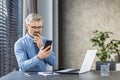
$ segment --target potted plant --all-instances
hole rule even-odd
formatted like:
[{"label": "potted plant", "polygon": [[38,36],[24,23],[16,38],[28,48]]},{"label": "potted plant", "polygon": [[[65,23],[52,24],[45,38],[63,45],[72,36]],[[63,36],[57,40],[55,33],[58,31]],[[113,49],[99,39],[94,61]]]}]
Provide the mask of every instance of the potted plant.
[{"label": "potted plant", "polygon": [[109,51],[112,55],[112,53],[116,53],[117,55],[116,57],[115,55],[115,60],[116,62],[120,62],[120,40],[111,40],[109,44],[108,42],[107,48],[108,47],[110,51]]},{"label": "potted plant", "polygon": [[105,32],[96,30],[96,31],[93,32],[93,34],[95,34],[93,38],[91,38],[91,42],[93,43],[93,47],[96,47],[98,50],[97,55],[96,55],[100,61],[97,61],[96,64],[96,69],[99,70],[100,70],[100,65],[102,64],[106,64],[110,63],[110,70],[115,70],[116,66],[115,67],[115,63],[111,57],[112,54],[120,54],[119,45],[120,47],[120,40],[115,40],[115,39],[108,41],[106,40],[111,37],[109,36],[113,34],[114,33],[107,31]]}]

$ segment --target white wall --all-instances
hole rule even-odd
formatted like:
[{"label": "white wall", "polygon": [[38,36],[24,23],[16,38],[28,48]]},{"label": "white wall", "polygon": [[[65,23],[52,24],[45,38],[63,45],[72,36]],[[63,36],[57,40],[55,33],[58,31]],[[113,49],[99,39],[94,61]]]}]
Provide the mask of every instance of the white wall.
[{"label": "white wall", "polygon": [[52,40],[53,29],[52,25],[53,26],[52,22],[53,24],[53,17],[52,13],[53,15],[53,10],[52,6],[53,4],[53,0],[38,0],[37,3],[37,9],[38,13],[42,16],[44,20],[44,25],[43,23],[44,26],[42,34],[44,36],[48,38],[46,39],[51,39]]}]

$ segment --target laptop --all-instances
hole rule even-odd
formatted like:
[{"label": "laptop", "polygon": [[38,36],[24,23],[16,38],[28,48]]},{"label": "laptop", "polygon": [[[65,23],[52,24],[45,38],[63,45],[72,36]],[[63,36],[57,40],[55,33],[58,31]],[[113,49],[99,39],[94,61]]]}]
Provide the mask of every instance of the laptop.
[{"label": "laptop", "polygon": [[55,71],[58,73],[63,74],[79,74],[84,73],[90,71],[95,58],[97,50],[87,50],[87,51],[82,64],[80,68],[81,69],[67,69]]}]

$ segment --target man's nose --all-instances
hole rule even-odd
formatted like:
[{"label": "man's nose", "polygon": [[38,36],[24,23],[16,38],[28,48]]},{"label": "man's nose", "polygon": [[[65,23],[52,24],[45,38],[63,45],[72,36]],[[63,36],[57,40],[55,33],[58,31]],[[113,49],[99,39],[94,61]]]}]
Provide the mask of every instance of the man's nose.
[{"label": "man's nose", "polygon": [[36,28],[35,31],[37,32],[41,31],[40,30]]}]

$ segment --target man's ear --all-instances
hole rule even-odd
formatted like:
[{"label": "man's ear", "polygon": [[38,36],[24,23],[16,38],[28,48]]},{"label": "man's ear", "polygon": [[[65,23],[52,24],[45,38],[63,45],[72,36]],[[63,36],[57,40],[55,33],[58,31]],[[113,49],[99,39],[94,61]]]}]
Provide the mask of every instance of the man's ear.
[{"label": "man's ear", "polygon": [[26,29],[28,30],[28,26],[29,25],[25,24]]}]

